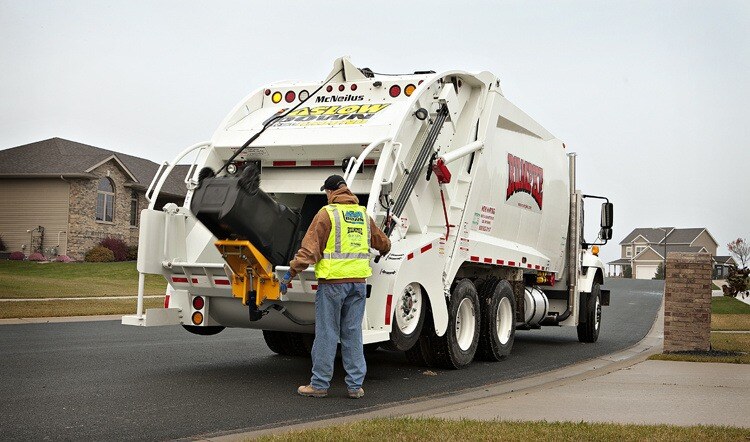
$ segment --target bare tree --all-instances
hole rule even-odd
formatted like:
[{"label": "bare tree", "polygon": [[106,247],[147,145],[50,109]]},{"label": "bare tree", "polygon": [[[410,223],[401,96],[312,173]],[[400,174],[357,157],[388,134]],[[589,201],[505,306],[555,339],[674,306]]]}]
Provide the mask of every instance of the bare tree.
[{"label": "bare tree", "polygon": [[743,238],[738,238],[726,245],[731,255],[735,257],[738,261],[740,265],[740,268],[746,268],[748,263],[750,262],[750,244]]}]

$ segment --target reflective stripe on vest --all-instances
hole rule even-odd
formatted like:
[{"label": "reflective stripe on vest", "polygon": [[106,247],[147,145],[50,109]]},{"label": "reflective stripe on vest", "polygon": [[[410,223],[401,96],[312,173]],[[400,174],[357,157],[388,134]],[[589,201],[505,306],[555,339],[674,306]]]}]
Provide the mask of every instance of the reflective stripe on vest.
[{"label": "reflective stripe on vest", "polygon": [[[364,207],[352,204],[350,205],[329,205],[324,208],[328,214],[332,224],[332,228],[322,258],[315,266],[316,277],[322,279],[364,278],[371,276],[372,272],[369,264],[370,258],[370,243],[369,220]],[[364,236],[365,241],[356,242],[356,236]],[[353,221],[347,221],[347,215],[353,215]],[[345,227],[347,231],[346,236],[342,233]],[[349,243],[354,240],[354,244]]]}]

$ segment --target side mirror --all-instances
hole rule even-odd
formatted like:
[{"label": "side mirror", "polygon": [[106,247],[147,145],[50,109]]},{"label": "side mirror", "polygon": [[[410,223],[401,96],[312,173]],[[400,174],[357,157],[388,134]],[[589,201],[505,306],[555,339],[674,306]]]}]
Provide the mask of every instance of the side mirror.
[{"label": "side mirror", "polygon": [[611,239],[612,230],[613,222],[613,204],[608,202],[602,204],[601,215],[601,226],[602,230],[609,230],[610,237],[606,239]]},{"label": "side mirror", "polygon": [[600,232],[600,238],[603,240],[607,241],[612,239],[613,231],[611,228],[602,228]]}]

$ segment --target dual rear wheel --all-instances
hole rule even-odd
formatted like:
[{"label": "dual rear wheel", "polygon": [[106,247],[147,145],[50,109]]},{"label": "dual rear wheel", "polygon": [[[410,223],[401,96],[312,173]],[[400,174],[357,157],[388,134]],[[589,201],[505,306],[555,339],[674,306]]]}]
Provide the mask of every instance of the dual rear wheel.
[{"label": "dual rear wheel", "polygon": [[436,336],[430,313],[426,315],[423,331],[417,343],[406,352],[407,359],[418,365],[457,369],[467,367],[475,357],[485,360],[496,361],[503,359],[508,355],[513,344],[515,329],[515,300],[511,286],[507,281],[487,280],[479,284],[479,291],[470,279],[462,279],[455,284],[452,290],[448,314],[448,328],[443,336]]}]

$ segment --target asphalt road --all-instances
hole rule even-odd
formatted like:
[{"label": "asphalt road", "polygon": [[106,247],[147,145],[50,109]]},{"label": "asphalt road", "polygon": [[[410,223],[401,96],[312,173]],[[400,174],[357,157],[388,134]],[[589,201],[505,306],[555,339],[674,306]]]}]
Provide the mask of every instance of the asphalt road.
[{"label": "asphalt road", "polygon": [[157,440],[185,438],[261,428],[352,413],[427,396],[447,394],[463,389],[519,378],[621,350],[638,342],[649,331],[661,302],[663,283],[654,281],[613,280],[607,283],[612,292],[612,306],[604,308],[601,334],[597,344],[579,344],[574,327],[518,332],[511,357],[499,363],[476,362],[466,369],[457,371],[435,370],[436,375],[423,374],[424,370],[408,364],[402,354],[380,350],[368,356],[368,373],[365,384],[366,396],[359,400],[347,399],[340,363],[328,399],[303,398],[296,395],[296,387],[309,381],[310,359],[277,356],[268,350],[259,331],[230,329],[211,337],[196,336],[175,327],[149,329],[123,326],[116,321],[71,323],[0,325],[0,378],[4,383],[0,400],[0,440],[36,440],[55,439],[78,440]]}]

